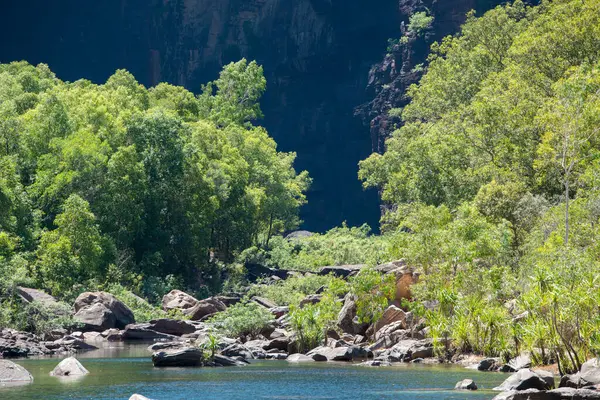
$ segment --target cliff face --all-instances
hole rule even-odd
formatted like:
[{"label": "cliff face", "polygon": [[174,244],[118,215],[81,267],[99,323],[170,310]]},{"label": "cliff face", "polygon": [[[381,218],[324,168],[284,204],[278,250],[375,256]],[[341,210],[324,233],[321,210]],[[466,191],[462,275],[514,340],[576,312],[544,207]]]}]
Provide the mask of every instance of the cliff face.
[{"label": "cliff face", "polygon": [[[387,115],[390,108],[400,108],[406,105],[409,100],[405,93],[410,85],[418,82],[426,68],[426,60],[431,44],[442,39],[443,37],[457,33],[465,19],[466,13],[474,9],[478,15],[504,2],[496,0],[467,0],[455,1],[419,0],[399,0],[399,8],[403,21],[401,25],[399,34],[408,39],[403,43],[390,45],[383,60],[373,65],[369,73],[368,90],[371,99],[354,110],[356,114],[370,130],[372,151],[382,153],[385,149],[385,140],[401,122],[399,118]],[[434,17],[431,27],[419,35],[410,34],[407,30],[405,23],[411,14],[424,11]]]},{"label": "cliff face", "polygon": [[[46,62],[64,80],[84,78],[102,82],[117,68],[128,68],[143,84],[152,85],[160,81],[181,85],[198,92],[202,83],[214,79],[223,65],[243,57],[256,60],[264,66],[268,87],[262,105],[265,116],[264,124],[283,150],[298,152],[297,169],[308,169],[314,180],[308,203],[303,212],[307,230],[323,230],[347,220],[349,224],[369,223],[376,227],[379,213],[376,193],[363,191],[356,177],[357,163],[374,149],[381,151],[382,140],[392,123],[384,114],[390,107],[402,104],[404,88],[419,77],[411,69],[425,58],[429,43],[455,31],[470,8],[483,10],[498,2],[490,0],[376,0],[171,0],[116,0],[108,2],[69,0],[27,0],[7,5],[0,16],[0,33],[4,39],[0,45],[0,62],[24,59],[33,63]],[[387,38],[400,38],[402,21],[426,7],[431,10],[435,18],[434,25],[426,37],[413,40],[406,46],[394,48],[384,61],[374,66],[386,52]],[[362,118],[353,116],[355,107],[362,104],[356,111]],[[363,123],[370,125],[371,137]]]}]

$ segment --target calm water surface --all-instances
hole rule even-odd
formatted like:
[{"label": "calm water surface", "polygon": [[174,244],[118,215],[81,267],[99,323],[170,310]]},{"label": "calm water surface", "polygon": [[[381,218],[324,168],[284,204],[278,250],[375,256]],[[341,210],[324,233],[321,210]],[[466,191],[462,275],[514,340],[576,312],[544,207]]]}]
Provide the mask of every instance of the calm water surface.
[{"label": "calm water surface", "polygon": [[[386,368],[373,368],[327,363],[290,364],[285,361],[257,361],[245,367],[235,368],[177,368],[161,369],[153,367],[149,353],[143,345],[134,347],[106,349],[82,355],[78,358],[90,372],[88,376],[78,379],[59,379],[48,375],[58,362],[57,358],[16,360],[34,375],[34,383],[25,386],[6,388],[0,388],[0,400],[45,399],[128,399],[131,394],[138,393],[157,400],[194,399],[242,400],[251,399],[373,399],[428,400],[491,399],[494,395],[489,389],[501,383],[508,375],[497,373],[484,373],[457,367],[422,365],[404,365]],[[482,390],[475,392],[457,392],[452,389],[456,382],[465,378],[473,378]]]}]

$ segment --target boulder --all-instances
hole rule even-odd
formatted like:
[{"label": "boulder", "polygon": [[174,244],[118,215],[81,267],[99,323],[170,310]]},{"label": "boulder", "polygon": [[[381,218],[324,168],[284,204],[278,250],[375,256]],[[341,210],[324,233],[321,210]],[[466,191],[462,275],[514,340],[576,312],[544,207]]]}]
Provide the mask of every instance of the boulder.
[{"label": "boulder", "polygon": [[173,341],[175,342],[159,342],[149,345],[147,349],[152,352],[163,350],[172,349],[170,350],[176,349],[180,349],[186,346],[183,344],[185,343],[177,341]]},{"label": "boulder", "polygon": [[585,400],[600,399],[600,392],[593,390],[569,388],[561,388],[557,389],[545,391],[534,389],[530,389],[522,391],[507,391],[499,394],[492,400]]},{"label": "boulder", "polygon": [[480,360],[480,361],[475,368],[480,371],[494,371],[498,369],[499,367],[500,359],[498,358],[487,358]]},{"label": "boulder", "polygon": [[221,354],[215,354],[213,358],[213,363],[217,366],[227,367],[230,366],[242,366],[246,364],[242,361],[238,360],[234,358],[228,357]]},{"label": "boulder", "polygon": [[370,360],[359,364],[360,366],[379,367],[384,367],[393,365],[389,362],[380,360]]},{"label": "boulder", "polygon": [[566,375],[561,378],[559,387],[566,387],[577,388],[587,386],[597,385],[600,384],[600,358],[594,358],[585,362],[582,366],[580,372],[570,375]]},{"label": "boulder", "polygon": [[61,377],[70,376],[83,376],[89,374],[89,372],[76,358],[72,357],[67,358],[62,360],[50,373],[51,376],[63,376]]},{"label": "boulder", "polygon": [[196,326],[186,321],[182,320],[164,318],[164,319],[151,320],[149,328],[154,331],[170,335],[179,336],[186,334],[192,333],[196,331]]},{"label": "boulder", "polygon": [[529,389],[546,390],[554,389],[554,377],[552,373],[541,370],[521,369],[508,378],[499,386],[493,389],[499,391],[520,391]]},{"label": "boulder", "polygon": [[277,338],[273,339],[263,346],[263,349],[266,350],[277,349],[275,350],[287,351],[290,342],[290,338],[285,336],[284,336]]},{"label": "boulder", "polygon": [[[235,343],[228,346],[220,352],[222,355],[230,357],[241,357],[245,359],[254,359],[255,357],[251,349],[239,343]],[[259,349],[264,359],[266,355],[262,349]]]},{"label": "boulder", "polygon": [[75,313],[74,318],[76,321],[84,325],[83,329],[94,331],[102,331],[116,327],[116,319],[113,313],[101,303],[97,303],[90,306],[83,308]]},{"label": "boulder", "polygon": [[477,386],[473,380],[469,379],[465,379],[461,381],[460,381],[455,385],[455,389],[458,390],[477,390]]},{"label": "boulder", "polygon": [[309,304],[316,304],[320,302],[323,295],[319,294],[312,294],[305,297],[305,298],[300,301],[299,305],[301,308]]},{"label": "boulder", "polygon": [[53,343],[55,346],[57,348],[63,347],[71,351],[82,351],[95,350],[99,348],[83,341],[82,339],[78,339],[68,335],[51,343]]},{"label": "boulder", "polygon": [[408,362],[420,358],[428,358],[433,356],[433,344],[431,339],[424,339],[420,340],[410,339],[404,339],[406,340],[401,340],[390,349],[386,350],[379,355],[377,359],[393,362]]},{"label": "boulder", "polygon": [[288,355],[287,353],[267,353],[265,358],[269,360],[283,360],[287,359]]},{"label": "boulder", "polygon": [[318,274],[322,276],[332,274],[337,277],[346,278],[352,275],[356,274],[362,269],[367,266],[363,264],[359,264],[357,265],[328,266],[323,267],[319,270]]},{"label": "boulder", "polygon": [[162,307],[164,311],[179,310],[183,311],[192,308],[197,304],[198,300],[192,296],[182,291],[175,289],[163,296],[162,303]]},{"label": "boulder", "polygon": [[510,360],[507,364],[503,365],[500,369],[501,372],[515,372],[524,369],[530,368],[532,363],[531,359],[530,354],[524,353]]},{"label": "boulder", "polygon": [[184,314],[188,316],[191,320],[196,321],[200,320],[214,314],[218,312],[225,311],[227,307],[220,301],[214,298],[208,298],[203,300],[198,301],[194,307],[184,310]]},{"label": "boulder", "polygon": [[262,297],[256,296],[252,296],[251,300],[260,305],[266,308],[271,309],[278,307],[275,303],[268,299]]},{"label": "boulder", "polygon": [[17,287],[17,292],[21,299],[26,302],[30,303],[35,301],[47,305],[54,305],[58,304],[57,300],[52,296],[40,290],[29,288],[21,287]]},{"label": "boulder", "polygon": [[152,356],[152,361],[155,367],[180,367],[201,366],[203,361],[203,352],[196,348],[183,348],[185,349],[173,350],[166,350],[155,352]]},{"label": "boulder", "polygon": [[139,394],[134,394],[128,399],[131,400],[150,400],[150,399],[146,397]]},{"label": "boulder", "polygon": [[323,346],[313,349],[306,355],[310,357],[315,361],[347,361],[364,360],[372,357],[373,353],[366,349],[358,346],[340,347],[334,348]]},{"label": "boulder", "polygon": [[337,325],[342,331],[346,333],[355,334],[357,329],[355,322],[356,312],[357,309],[354,296],[349,293],[345,297],[343,306],[338,315]]},{"label": "boulder", "polygon": [[393,323],[396,323],[397,329],[406,329],[406,324],[407,314],[401,309],[393,305],[391,305],[383,312],[382,316],[375,325],[374,329],[375,333],[376,333],[384,327]]},{"label": "boulder", "polygon": [[269,310],[274,316],[277,319],[282,318],[280,317],[284,316],[289,313],[289,307],[287,306],[278,306],[276,307],[270,308]]},{"label": "boulder", "polygon": [[86,332],[82,334],[82,338],[85,342],[89,342],[102,341],[104,338],[101,334],[100,332],[90,331],[92,332]]},{"label": "boulder", "polygon": [[4,384],[9,383],[16,383],[33,382],[33,377],[27,370],[21,366],[11,361],[7,360],[0,359],[0,383]]},{"label": "boulder", "polygon": [[166,340],[171,341],[176,340],[179,338],[176,336],[158,332],[152,329],[153,324],[149,323],[142,323],[140,324],[131,324],[126,326],[122,334],[122,340],[127,341],[147,341]]},{"label": "boulder", "polygon": [[289,362],[299,363],[300,362],[310,362],[314,361],[312,358],[306,355],[298,353],[296,353],[288,356],[286,360]]},{"label": "boulder", "polygon": [[101,331],[112,328],[117,328],[122,329],[129,324],[135,323],[135,319],[132,311],[123,303],[110,294],[105,292],[84,292],[77,297],[74,304],[75,314],[73,319],[84,324],[86,330]]}]

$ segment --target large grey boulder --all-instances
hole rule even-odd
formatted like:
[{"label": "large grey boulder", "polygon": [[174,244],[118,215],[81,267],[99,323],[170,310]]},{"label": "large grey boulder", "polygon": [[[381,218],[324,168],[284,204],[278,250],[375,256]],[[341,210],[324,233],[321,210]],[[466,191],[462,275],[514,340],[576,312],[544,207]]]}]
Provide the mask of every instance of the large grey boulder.
[{"label": "large grey boulder", "polygon": [[532,363],[531,357],[529,353],[523,353],[515,358],[511,359],[507,364],[503,365],[500,369],[501,372],[514,372],[518,371],[522,369],[526,369],[531,367]]},{"label": "large grey boulder", "polygon": [[560,382],[560,387],[569,387],[576,388],[600,384],[600,359],[594,358],[585,362],[578,373],[570,375],[563,376]]},{"label": "large grey boulder", "polygon": [[132,311],[123,303],[109,293],[103,292],[84,292],[77,297],[74,304],[75,314],[73,319],[84,324],[85,330],[102,331],[113,328],[123,329],[130,324],[135,323],[135,319]]},{"label": "large grey boulder", "polygon": [[139,394],[134,394],[128,399],[131,400],[150,400],[150,399],[146,397]]},{"label": "large grey boulder", "polygon": [[194,348],[183,348],[185,349],[158,351],[152,355],[152,361],[155,367],[180,367],[201,366],[203,361],[203,353],[200,349]]},{"label": "large grey boulder", "polygon": [[349,293],[344,297],[344,304],[338,315],[337,321],[337,325],[342,331],[342,332],[354,335],[355,334],[364,335],[368,327],[368,324],[362,324],[358,322],[358,318],[356,314],[357,308],[354,296]]},{"label": "large grey boulder", "polygon": [[31,303],[35,301],[46,305],[50,306],[58,304],[57,300],[52,296],[40,290],[36,289],[29,288],[23,287],[17,287],[17,292],[21,299],[27,303]]},{"label": "large grey boulder", "polygon": [[188,316],[192,321],[197,321],[214,314],[218,312],[225,311],[227,307],[222,302],[217,299],[213,298],[208,298],[203,300],[198,301],[194,307],[184,310],[184,314]]},{"label": "large grey boulder", "polygon": [[68,357],[60,362],[50,373],[51,376],[63,376],[61,377],[70,376],[83,376],[89,374],[89,372],[76,358],[72,357]]},{"label": "large grey boulder", "polygon": [[310,351],[307,355],[317,361],[348,361],[365,360],[372,357],[373,353],[366,349],[358,346],[340,347],[333,348],[324,346],[321,346]]},{"label": "large grey boulder", "polygon": [[391,362],[407,362],[421,358],[428,358],[433,356],[433,343],[431,339],[413,340],[415,339],[406,339],[398,341],[392,348],[387,350],[380,354],[377,358],[383,360]]},{"label": "large grey boulder", "polygon": [[546,371],[540,370],[522,369],[513,374],[508,378],[499,386],[493,389],[499,391],[520,391],[529,389],[546,390],[554,389],[554,377],[552,373]]},{"label": "large grey boulder", "polygon": [[23,367],[13,362],[8,360],[4,360],[0,359],[0,384],[21,383],[32,382],[33,378],[31,374]]},{"label": "large grey boulder", "polygon": [[167,294],[163,296],[162,303],[162,307],[164,311],[179,310],[183,311],[192,308],[197,304],[198,300],[192,296],[182,291],[176,289],[171,291]]}]

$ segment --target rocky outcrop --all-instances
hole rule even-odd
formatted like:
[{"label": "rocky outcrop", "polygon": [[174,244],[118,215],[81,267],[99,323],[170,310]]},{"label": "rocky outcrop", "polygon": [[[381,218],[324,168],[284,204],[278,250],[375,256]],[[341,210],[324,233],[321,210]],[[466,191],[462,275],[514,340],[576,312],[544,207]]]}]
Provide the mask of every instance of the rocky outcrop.
[{"label": "rocky outcrop", "polygon": [[151,320],[148,328],[157,332],[177,336],[183,336],[181,335],[192,333],[196,331],[196,326],[189,322],[184,320],[170,319],[158,319],[156,320]]},{"label": "rocky outcrop", "polygon": [[31,333],[18,331],[11,329],[3,329],[0,333],[0,358],[19,358],[31,356],[35,356],[59,354],[63,354],[96,349],[97,347],[86,343],[81,339],[66,335],[55,340],[44,341],[38,336]]},{"label": "rocky outcrop", "polygon": [[368,324],[363,324],[359,322],[356,314],[357,310],[355,298],[352,294],[348,293],[345,297],[343,306],[338,315],[337,324],[338,327],[342,332],[354,335],[355,334],[364,335],[368,327]]},{"label": "rocky outcrop", "polygon": [[40,290],[36,289],[29,288],[23,287],[17,287],[17,292],[20,298],[25,302],[30,303],[35,301],[41,303],[45,305],[50,306],[58,304],[57,300],[52,296]]},{"label": "rocky outcrop", "polygon": [[[377,322],[374,326],[375,336],[381,330],[390,324],[394,324],[394,330],[399,329],[406,329],[406,321],[407,317],[406,312],[399,308],[393,305],[391,305],[384,311],[381,318]],[[392,329],[389,326],[387,330],[388,332]]]},{"label": "rocky outcrop", "polygon": [[319,275],[323,275],[323,276],[331,274],[338,277],[345,278],[356,274],[362,269],[367,266],[363,264],[359,264],[357,265],[350,265],[332,266],[328,266],[322,267],[319,271]]},{"label": "rocky outcrop", "polygon": [[522,369],[509,377],[499,386],[493,389],[499,391],[521,391],[529,389],[546,390],[554,389],[554,377],[552,373],[546,371],[540,370]]},{"label": "rocky outcrop", "polygon": [[77,376],[83,376],[89,374],[89,372],[76,358],[72,357],[68,357],[60,362],[50,373],[51,376],[55,376],[64,377],[68,376],[72,377]]},{"label": "rocky outcrop", "polygon": [[74,319],[84,325],[84,330],[101,331],[108,329],[115,328],[122,329],[126,326],[135,322],[133,312],[123,303],[110,294],[105,292],[84,292],[77,297],[74,304],[74,308],[75,312]]},{"label": "rocky outcrop", "polygon": [[0,383],[5,384],[19,383],[23,383],[32,382],[33,378],[31,374],[23,367],[13,362],[8,360],[4,360],[0,359]]},{"label": "rocky outcrop", "polygon": [[325,346],[321,346],[314,349],[307,353],[307,356],[312,358],[315,361],[355,361],[368,359],[373,357],[373,353],[364,348],[356,346],[340,347],[336,347],[334,348]]},{"label": "rocky outcrop", "polygon": [[192,308],[197,304],[198,300],[192,296],[182,291],[178,290],[173,290],[163,296],[162,303],[162,307],[164,311],[178,310],[183,311]]},{"label": "rocky outcrop", "polygon": [[218,312],[225,311],[227,307],[222,302],[215,298],[209,298],[202,300],[198,301],[194,306],[183,311],[185,315],[189,317],[193,321],[197,321],[201,320]]},{"label": "rocky outcrop", "polygon": [[392,347],[381,352],[375,359],[391,362],[408,362],[419,359],[429,358],[433,356],[433,344],[431,339],[416,340],[414,339],[406,339],[398,342]]}]

